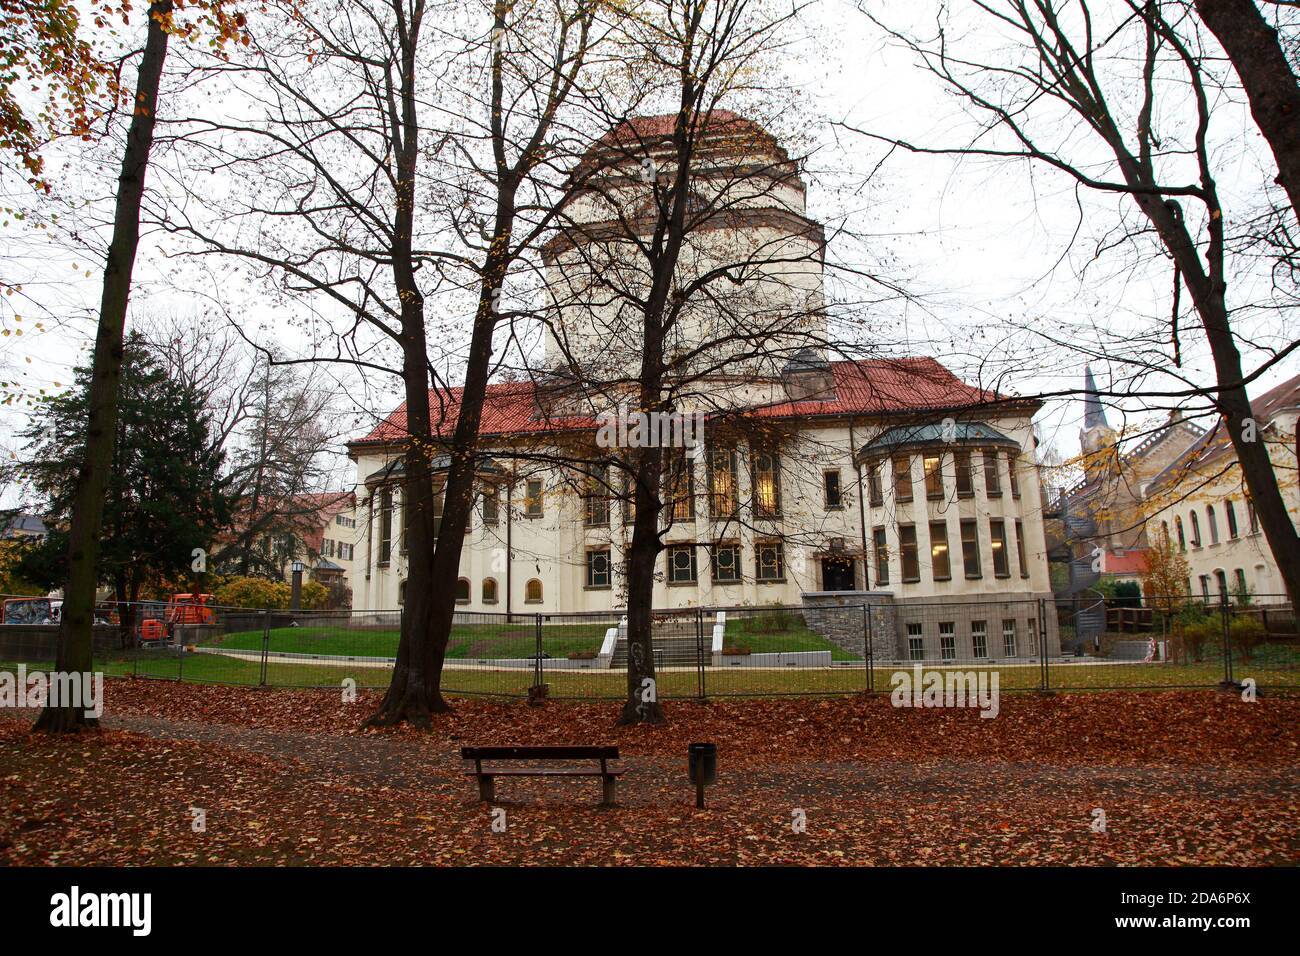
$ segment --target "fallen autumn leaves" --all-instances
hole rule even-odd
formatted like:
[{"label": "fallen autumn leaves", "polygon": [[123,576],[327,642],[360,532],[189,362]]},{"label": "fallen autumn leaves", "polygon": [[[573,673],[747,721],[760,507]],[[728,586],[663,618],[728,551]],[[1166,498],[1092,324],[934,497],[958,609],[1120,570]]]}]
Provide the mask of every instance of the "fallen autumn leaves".
[{"label": "fallen autumn leaves", "polygon": [[[338,692],[288,692],[123,680],[109,683],[105,732],[66,739],[32,736],[26,714],[0,717],[0,862],[97,864],[242,863],[373,864],[894,864],[1171,863],[1276,864],[1300,862],[1297,732],[1300,701],[1270,698],[1251,704],[1212,691],[1003,697],[1001,717],[982,721],[973,710],[894,710],[886,698],[739,700],[669,704],[669,726],[617,728],[612,704],[551,703],[544,707],[463,698],[430,735],[402,730],[363,734],[357,727],[375,698],[344,705]],[[465,743],[617,743],[628,768],[615,810],[597,809],[598,788],[589,781],[508,780],[500,785],[508,829],[499,834],[462,773],[457,749]],[[720,774],[707,811],[697,813],[685,775],[686,743],[710,739],[719,745]],[[796,807],[807,816],[807,833],[795,834],[789,825]],[[1106,810],[1107,833],[1090,830],[1095,806]],[[206,830],[194,833],[190,807],[206,811]]]}]

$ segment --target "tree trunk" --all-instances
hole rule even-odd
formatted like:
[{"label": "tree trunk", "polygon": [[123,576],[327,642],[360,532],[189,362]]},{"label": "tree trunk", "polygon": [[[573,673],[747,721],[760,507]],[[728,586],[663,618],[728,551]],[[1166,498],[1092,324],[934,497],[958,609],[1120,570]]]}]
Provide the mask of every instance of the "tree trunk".
[{"label": "tree trunk", "polygon": [[[149,7],[146,44],[139,71],[135,99],[119,179],[113,231],[104,274],[99,322],[94,351],[84,458],[78,472],[68,540],[68,577],[65,589],[55,670],[66,673],[89,673],[93,666],[92,626],[105,495],[115,450],[125,321],[139,234],[140,210],[154,129],[158,90],[169,39],[160,19],[171,13],[173,0],[155,0]],[[44,708],[34,729],[52,732],[74,732],[98,722],[66,703]]]},{"label": "tree trunk", "polygon": [[[627,696],[618,723],[624,725],[645,723],[662,724],[665,718],[658,696],[653,643],[653,593],[655,568],[661,548],[658,526],[661,507],[662,450],[657,448],[639,448],[634,456],[636,483],[634,493],[636,508],[632,539],[627,562],[628,597],[627,602]],[[643,403],[642,408],[655,408]]]},{"label": "tree trunk", "polygon": [[1300,88],[1280,44],[1278,35],[1264,18],[1253,0],[1194,0],[1197,12],[1225,49],[1242,83],[1250,103],[1252,115],[1271,148],[1279,170],[1277,181],[1286,191],[1293,209],[1300,216]]}]

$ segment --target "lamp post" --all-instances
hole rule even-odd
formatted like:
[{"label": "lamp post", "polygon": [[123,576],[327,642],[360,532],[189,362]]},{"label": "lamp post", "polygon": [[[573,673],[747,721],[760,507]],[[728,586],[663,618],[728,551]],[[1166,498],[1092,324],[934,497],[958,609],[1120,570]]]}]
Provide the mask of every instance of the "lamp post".
[{"label": "lamp post", "polygon": [[295,611],[300,609],[301,597],[302,577],[304,569],[304,564],[300,561],[295,560],[291,565],[292,575],[290,609]]}]

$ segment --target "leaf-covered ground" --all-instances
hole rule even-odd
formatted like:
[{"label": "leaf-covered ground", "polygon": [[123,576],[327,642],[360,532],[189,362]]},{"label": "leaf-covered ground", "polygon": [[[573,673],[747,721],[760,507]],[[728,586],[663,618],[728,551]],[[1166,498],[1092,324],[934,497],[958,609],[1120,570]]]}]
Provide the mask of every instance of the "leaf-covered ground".
[{"label": "leaf-covered ground", "polygon": [[[0,863],[11,864],[832,864],[1295,864],[1300,860],[1300,700],[1266,699],[1251,703],[1217,692],[1109,693],[1051,697],[1003,695],[999,718],[982,720],[974,710],[895,710],[886,697],[673,703],[666,728],[616,728],[610,704],[551,703],[536,709],[521,703],[461,699],[428,735],[408,730],[362,733],[357,727],[377,698],[344,704],[337,692],[288,692],[136,681],[110,681],[104,731],[58,740],[28,733],[31,713],[0,713]],[[626,757],[617,808],[600,809],[597,780],[499,779],[506,829],[499,833],[458,760],[461,745],[486,744],[615,743]],[[713,741],[719,748],[719,776],[705,811],[696,811],[684,764],[688,742]],[[1093,830],[1096,807],[1105,812],[1105,833]],[[196,833],[192,808],[204,811],[205,828]]]}]

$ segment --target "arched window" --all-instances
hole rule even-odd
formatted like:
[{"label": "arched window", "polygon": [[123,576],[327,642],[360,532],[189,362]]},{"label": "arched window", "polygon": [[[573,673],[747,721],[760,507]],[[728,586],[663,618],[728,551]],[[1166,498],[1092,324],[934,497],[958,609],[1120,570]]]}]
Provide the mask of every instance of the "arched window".
[{"label": "arched window", "polygon": [[1235,539],[1239,536],[1235,507],[1231,499],[1227,499],[1224,504],[1228,531],[1230,539]]},{"label": "arched window", "polygon": [[1226,572],[1222,569],[1216,569],[1214,573],[1221,602],[1226,602],[1228,598],[1228,582]]},{"label": "arched window", "polygon": [[471,591],[470,581],[466,578],[459,578],[456,585],[455,597],[456,603],[469,603]]},{"label": "arched window", "polygon": [[482,602],[486,604],[493,604],[497,603],[497,581],[492,578],[485,578],[482,583]]},{"label": "arched window", "polygon": [[407,580],[400,580],[398,587],[398,604],[402,606],[405,602],[407,584]]},{"label": "arched window", "polygon": [[1219,533],[1216,514],[1212,505],[1208,505],[1206,510],[1211,544],[1215,544],[1219,543]]},{"label": "arched window", "polygon": [[1190,513],[1191,525],[1192,546],[1195,548],[1200,548],[1202,543],[1198,514],[1194,511]]},{"label": "arched window", "polygon": [[530,579],[525,586],[525,603],[541,603],[543,599],[543,591],[542,582],[538,579]]},{"label": "arched window", "polygon": [[1161,525],[1162,533],[1162,538],[1165,543],[1167,543],[1171,540],[1170,535],[1169,523],[1166,521],[1162,521]]},{"label": "arched window", "polygon": [[1186,551],[1186,541],[1183,523],[1181,517],[1176,517],[1175,524],[1180,551]]}]

